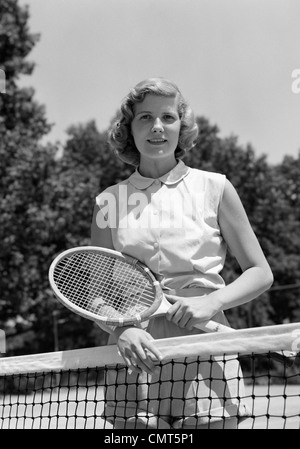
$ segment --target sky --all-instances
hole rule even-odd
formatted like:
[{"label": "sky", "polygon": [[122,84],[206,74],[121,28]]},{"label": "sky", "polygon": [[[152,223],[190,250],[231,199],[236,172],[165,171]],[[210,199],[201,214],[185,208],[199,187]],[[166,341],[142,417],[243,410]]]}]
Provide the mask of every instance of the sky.
[{"label": "sky", "polygon": [[219,126],[221,137],[237,136],[239,145],[244,146],[250,143],[258,156],[266,153],[268,162],[272,164],[280,163],[286,154],[296,158],[300,149],[300,93],[293,92],[293,72],[300,67],[300,0],[19,0],[19,5],[28,5],[30,13],[29,27],[32,33],[40,33],[40,39],[27,59],[36,63],[36,67],[32,75],[20,79],[20,85],[35,87],[35,99],[45,105],[47,118],[54,126],[46,141],[63,143],[67,139],[66,131],[71,125],[84,124],[94,119],[100,132],[107,129],[121,102],[131,87],[147,77],[162,76],[175,81],[197,116],[206,116],[211,124]]}]

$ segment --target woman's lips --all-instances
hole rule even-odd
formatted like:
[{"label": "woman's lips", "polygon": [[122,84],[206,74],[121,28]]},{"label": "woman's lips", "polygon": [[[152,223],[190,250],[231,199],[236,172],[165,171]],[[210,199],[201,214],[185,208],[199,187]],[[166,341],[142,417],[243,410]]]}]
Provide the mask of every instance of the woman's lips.
[{"label": "woman's lips", "polygon": [[168,141],[165,139],[149,139],[148,142],[153,145],[161,145],[165,143],[166,142]]}]

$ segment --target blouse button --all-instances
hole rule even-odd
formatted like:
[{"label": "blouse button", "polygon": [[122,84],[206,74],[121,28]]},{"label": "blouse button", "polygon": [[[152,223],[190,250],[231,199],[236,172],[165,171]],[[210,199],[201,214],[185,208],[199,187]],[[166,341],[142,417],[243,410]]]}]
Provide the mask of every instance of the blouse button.
[{"label": "blouse button", "polygon": [[153,248],[158,248],[158,246],[159,246],[157,242],[155,242],[153,246],[155,247]]}]

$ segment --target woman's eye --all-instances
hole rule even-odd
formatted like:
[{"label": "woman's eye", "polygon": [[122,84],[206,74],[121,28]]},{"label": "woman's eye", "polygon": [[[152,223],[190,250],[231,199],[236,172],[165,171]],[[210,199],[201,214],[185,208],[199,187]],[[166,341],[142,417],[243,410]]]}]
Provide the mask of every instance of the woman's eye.
[{"label": "woman's eye", "polygon": [[140,119],[141,120],[145,121],[150,119],[152,117],[148,114],[145,114],[141,116]]},{"label": "woman's eye", "polygon": [[175,119],[176,118],[172,115],[168,114],[167,113],[164,117],[165,120],[168,121],[174,121]]}]

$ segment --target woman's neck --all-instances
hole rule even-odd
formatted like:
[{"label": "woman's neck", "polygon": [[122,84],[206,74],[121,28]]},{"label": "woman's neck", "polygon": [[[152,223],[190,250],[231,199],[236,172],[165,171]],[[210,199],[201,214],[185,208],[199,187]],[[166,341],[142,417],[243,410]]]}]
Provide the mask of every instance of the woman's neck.
[{"label": "woman's neck", "polygon": [[160,177],[172,170],[177,164],[177,161],[174,156],[174,159],[170,160],[170,159],[165,161],[163,160],[156,161],[148,160],[141,159],[138,169],[139,172],[142,176],[155,179]]}]

